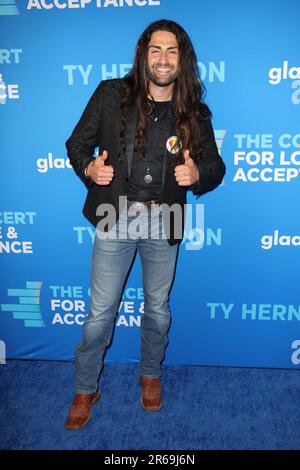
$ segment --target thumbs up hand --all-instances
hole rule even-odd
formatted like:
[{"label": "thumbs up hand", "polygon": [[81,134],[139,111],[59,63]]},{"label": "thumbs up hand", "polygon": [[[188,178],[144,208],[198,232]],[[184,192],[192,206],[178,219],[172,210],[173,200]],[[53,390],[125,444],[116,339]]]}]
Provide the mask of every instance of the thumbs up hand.
[{"label": "thumbs up hand", "polygon": [[175,177],[177,182],[179,186],[189,186],[194,184],[199,178],[199,172],[198,168],[192,159],[189,154],[189,150],[183,150],[184,163],[175,167]]},{"label": "thumbs up hand", "polygon": [[105,149],[102,154],[97,156],[95,160],[89,164],[87,168],[86,173],[96,184],[105,186],[110,184],[113,178],[114,174],[114,170],[113,166],[104,164],[108,157],[108,153]]}]

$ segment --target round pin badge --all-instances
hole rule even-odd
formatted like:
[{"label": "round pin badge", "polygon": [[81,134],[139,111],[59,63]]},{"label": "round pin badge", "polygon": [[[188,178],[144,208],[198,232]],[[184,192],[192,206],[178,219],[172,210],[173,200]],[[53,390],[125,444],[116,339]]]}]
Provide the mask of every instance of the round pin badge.
[{"label": "round pin badge", "polygon": [[170,137],[169,137],[166,143],[167,150],[173,155],[176,155],[178,152],[180,148],[179,142],[178,141],[177,136],[172,136]]}]

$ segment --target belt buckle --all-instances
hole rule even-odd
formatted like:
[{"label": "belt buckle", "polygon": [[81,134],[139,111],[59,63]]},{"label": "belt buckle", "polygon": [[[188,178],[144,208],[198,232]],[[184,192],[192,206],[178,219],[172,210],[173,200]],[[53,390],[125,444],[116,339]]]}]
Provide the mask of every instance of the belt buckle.
[{"label": "belt buckle", "polygon": [[147,205],[145,203],[137,201],[127,201],[129,202],[128,207],[129,210],[134,210],[136,212],[142,212],[147,211]]}]

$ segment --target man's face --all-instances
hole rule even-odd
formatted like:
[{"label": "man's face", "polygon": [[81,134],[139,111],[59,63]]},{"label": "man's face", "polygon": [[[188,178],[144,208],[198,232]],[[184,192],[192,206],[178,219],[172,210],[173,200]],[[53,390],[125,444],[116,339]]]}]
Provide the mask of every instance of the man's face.
[{"label": "man's face", "polygon": [[179,51],[177,39],[173,33],[165,31],[157,31],[152,34],[148,47],[148,53],[147,57],[148,65],[148,72],[151,82],[160,87],[166,87],[175,81],[178,75],[179,61]]}]

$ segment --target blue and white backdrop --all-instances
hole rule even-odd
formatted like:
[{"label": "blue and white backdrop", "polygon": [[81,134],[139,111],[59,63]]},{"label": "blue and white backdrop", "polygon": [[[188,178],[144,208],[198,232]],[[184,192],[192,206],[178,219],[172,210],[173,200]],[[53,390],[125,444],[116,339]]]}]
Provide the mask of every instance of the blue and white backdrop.
[{"label": "blue and white backdrop", "polygon": [[[227,165],[227,172],[221,187],[197,200],[189,194],[189,200],[204,222],[204,226],[190,225],[181,246],[177,274],[170,300],[173,317],[165,363],[286,368],[300,368],[300,336],[299,275],[300,253],[299,203],[300,161],[300,95],[299,28],[300,4],[298,0],[238,0],[205,2],[192,0],[0,0],[0,65],[1,163],[0,248],[1,272],[0,295],[0,356],[10,358],[72,360],[75,347],[81,336],[82,325],[88,312],[90,267],[94,230],[81,213],[87,190],[71,168],[66,155],[65,143],[99,81],[125,75],[130,68],[137,39],[148,23],[160,18],[168,18],[179,22],[189,33],[196,49],[202,79],[207,89],[206,101],[213,110],[213,125],[220,152]],[[140,265],[138,258],[126,286],[117,318],[113,344],[106,357],[107,362],[137,362],[139,358],[139,327],[143,311],[143,294]]]}]

